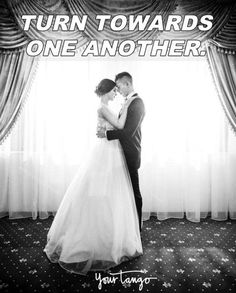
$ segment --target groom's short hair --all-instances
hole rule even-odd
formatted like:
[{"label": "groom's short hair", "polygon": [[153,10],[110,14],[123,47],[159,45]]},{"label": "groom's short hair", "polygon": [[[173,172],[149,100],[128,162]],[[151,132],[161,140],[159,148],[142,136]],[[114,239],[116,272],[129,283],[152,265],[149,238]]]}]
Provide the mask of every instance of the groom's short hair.
[{"label": "groom's short hair", "polygon": [[123,78],[130,82],[131,84],[133,83],[132,76],[127,72],[122,72],[118,74],[115,76],[115,82],[117,82],[117,80],[123,79]]}]

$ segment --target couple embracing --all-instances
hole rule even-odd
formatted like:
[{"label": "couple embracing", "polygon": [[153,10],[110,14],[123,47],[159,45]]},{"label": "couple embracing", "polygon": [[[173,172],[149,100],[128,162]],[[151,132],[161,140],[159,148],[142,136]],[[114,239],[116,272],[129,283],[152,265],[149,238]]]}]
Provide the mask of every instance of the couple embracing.
[{"label": "couple embracing", "polygon": [[[44,251],[51,262],[57,262],[68,271],[80,274],[85,274],[89,271],[104,271],[121,263],[141,255],[143,251],[140,234],[142,222],[142,199],[139,186],[138,170],[140,166],[141,140],[141,125],[145,112],[143,101],[134,91],[132,77],[129,73],[123,72],[115,76],[115,82],[109,79],[103,79],[98,85],[95,92],[100,97],[101,105],[98,111],[97,135],[99,139],[89,157],[84,163],[83,168],[80,168],[65,194],[47,236],[47,243]],[[115,98],[117,91],[126,98],[118,117],[109,109],[108,103]]]}]

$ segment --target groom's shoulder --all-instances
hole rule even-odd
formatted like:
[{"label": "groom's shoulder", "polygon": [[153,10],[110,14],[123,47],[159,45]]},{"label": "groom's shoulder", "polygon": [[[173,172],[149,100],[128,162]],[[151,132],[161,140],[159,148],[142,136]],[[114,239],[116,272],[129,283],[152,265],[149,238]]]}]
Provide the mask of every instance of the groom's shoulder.
[{"label": "groom's shoulder", "polygon": [[143,101],[139,95],[137,94],[131,103],[130,107],[131,106],[144,106],[144,105]]}]

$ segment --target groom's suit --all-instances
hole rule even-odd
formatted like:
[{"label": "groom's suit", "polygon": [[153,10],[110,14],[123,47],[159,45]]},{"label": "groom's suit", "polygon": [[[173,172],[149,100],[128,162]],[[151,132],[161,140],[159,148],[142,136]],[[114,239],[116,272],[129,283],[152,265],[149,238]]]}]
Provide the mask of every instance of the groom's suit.
[{"label": "groom's suit", "polygon": [[141,124],[145,114],[144,104],[141,98],[136,94],[131,97],[133,99],[128,107],[126,121],[123,129],[117,130],[108,130],[106,133],[107,139],[110,140],[119,139],[124,152],[128,168],[130,175],[133,188],[136,205],[138,215],[139,219],[139,226],[141,231],[142,204],[142,199],[139,187],[139,183],[138,170],[140,166],[141,162]]}]

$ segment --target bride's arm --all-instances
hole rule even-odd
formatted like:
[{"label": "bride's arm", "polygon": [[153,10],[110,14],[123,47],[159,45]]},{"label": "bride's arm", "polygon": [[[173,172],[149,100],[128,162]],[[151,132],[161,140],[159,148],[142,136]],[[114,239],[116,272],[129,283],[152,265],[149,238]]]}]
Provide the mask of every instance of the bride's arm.
[{"label": "bride's arm", "polygon": [[127,110],[125,106],[125,108],[122,113],[122,114],[119,119],[106,107],[104,105],[101,109],[101,112],[104,118],[115,127],[118,129],[123,129],[125,124],[127,114]]}]

